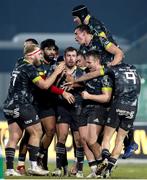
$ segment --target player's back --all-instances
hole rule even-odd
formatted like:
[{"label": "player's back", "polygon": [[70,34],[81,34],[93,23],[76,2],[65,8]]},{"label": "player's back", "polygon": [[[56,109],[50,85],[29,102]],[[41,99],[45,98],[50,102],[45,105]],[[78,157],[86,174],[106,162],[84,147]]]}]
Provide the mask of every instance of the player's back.
[{"label": "player's back", "polygon": [[135,66],[123,63],[122,64],[112,67],[112,70],[114,74],[115,82],[115,96],[122,98],[125,98],[129,100],[130,101],[132,100],[133,102],[134,97],[137,97],[140,91],[140,78],[135,67]]},{"label": "player's back", "polygon": [[107,29],[103,22],[97,19],[93,16],[91,16],[89,21],[88,25],[93,35],[94,34],[96,36],[104,35],[101,33],[105,33],[106,36],[108,40],[116,45],[117,45],[117,44],[109,30]]}]

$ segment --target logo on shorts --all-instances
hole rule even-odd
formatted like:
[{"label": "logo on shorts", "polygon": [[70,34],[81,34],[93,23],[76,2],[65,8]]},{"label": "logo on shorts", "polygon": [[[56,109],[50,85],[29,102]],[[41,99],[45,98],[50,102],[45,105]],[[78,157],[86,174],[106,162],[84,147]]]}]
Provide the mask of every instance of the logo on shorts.
[{"label": "logo on shorts", "polygon": [[134,117],[135,112],[133,111],[128,111],[120,109],[116,109],[116,112],[121,116],[126,116],[127,119],[133,119]]},{"label": "logo on shorts", "polygon": [[33,120],[31,119],[26,121],[25,120],[25,124],[29,124],[33,122]]},{"label": "logo on shorts", "polygon": [[37,114],[36,117],[36,121],[39,120],[39,116]]},{"label": "logo on shorts", "polygon": [[98,123],[99,123],[99,119],[97,118],[92,121]]},{"label": "logo on shorts", "polygon": [[110,123],[111,122],[111,118],[110,117],[107,119],[107,123]]}]

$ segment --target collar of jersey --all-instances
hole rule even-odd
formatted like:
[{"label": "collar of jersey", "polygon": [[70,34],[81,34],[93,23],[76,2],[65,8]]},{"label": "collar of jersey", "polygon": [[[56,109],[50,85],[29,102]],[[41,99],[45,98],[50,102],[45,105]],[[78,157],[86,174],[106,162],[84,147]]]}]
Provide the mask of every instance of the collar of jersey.
[{"label": "collar of jersey", "polygon": [[25,59],[22,61],[25,62],[29,64],[31,63],[27,60]]},{"label": "collar of jersey", "polygon": [[86,23],[89,24],[89,19],[90,21],[91,16],[88,14],[85,19]]},{"label": "collar of jersey", "polygon": [[75,64],[72,74],[76,71],[77,67]]}]

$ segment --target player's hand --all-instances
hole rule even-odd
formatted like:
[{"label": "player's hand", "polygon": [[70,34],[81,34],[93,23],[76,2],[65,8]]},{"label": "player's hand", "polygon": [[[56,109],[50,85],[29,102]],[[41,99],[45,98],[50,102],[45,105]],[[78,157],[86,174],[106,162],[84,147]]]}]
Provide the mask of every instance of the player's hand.
[{"label": "player's hand", "polygon": [[64,87],[67,87],[65,86],[70,87],[74,87],[75,82],[74,79],[72,81],[65,83],[64,82]]},{"label": "player's hand", "polygon": [[74,89],[75,88],[71,85],[67,86],[65,85],[64,87],[64,84],[62,88],[66,91],[69,91]]},{"label": "player's hand", "polygon": [[73,104],[75,102],[75,98],[74,97],[71,93],[64,91],[62,95],[68,102],[69,104]]},{"label": "player's hand", "polygon": [[83,91],[81,94],[82,98],[85,99],[89,99],[89,95],[90,95],[87,91]]},{"label": "player's hand", "polygon": [[64,71],[65,69],[65,62],[61,62],[55,69],[54,72],[57,76],[58,75]]},{"label": "player's hand", "polygon": [[69,74],[66,73],[66,82],[73,82],[74,80],[73,76]]}]

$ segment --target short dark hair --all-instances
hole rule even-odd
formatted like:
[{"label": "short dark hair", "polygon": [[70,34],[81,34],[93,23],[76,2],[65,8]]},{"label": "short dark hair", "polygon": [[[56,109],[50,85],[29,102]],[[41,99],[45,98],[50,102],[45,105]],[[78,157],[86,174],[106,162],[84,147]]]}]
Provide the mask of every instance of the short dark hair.
[{"label": "short dark hair", "polygon": [[88,25],[81,24],[79,25],[75,28],[75,30],[78,29],[82,32],[85,31],[89,34],[91,34],[91,31]]},{"label": "short dark hair", "polygon": [[77,49],[73,47],[67,47],[64,51],[64,56],[68,53],[66,52],[75,51],[76,51],[77,54]]},{"label": "short dark hair", "polygon": [[100,60],[101,59],[99,54],[98,51],[94,50],[90,50],[92,51],[88,51],[85,55],[87,57],[93,56],[95,59],[99,59]]},{"label": "short dark hair", "polygon": [[47,39],[43,41],[42,40],[40,47],[43,51],[46,47],[55,47],[56,46],[55,41],[54,39]]},{"label": "short dark hair", "polygon": [[33,44],[38,45],[39,45],[38,41],[37,40],[32,38],[29,38],[24,41],[27,42],[31,41]]},{"label": "short dark hair", "polygon": [[80,51],[78,51],[77,54],[77,56],[82,56],[85,60],[85,54],[84,54]]}]

